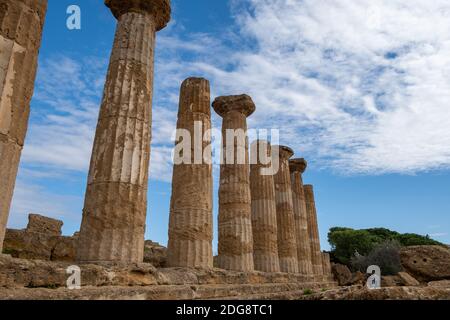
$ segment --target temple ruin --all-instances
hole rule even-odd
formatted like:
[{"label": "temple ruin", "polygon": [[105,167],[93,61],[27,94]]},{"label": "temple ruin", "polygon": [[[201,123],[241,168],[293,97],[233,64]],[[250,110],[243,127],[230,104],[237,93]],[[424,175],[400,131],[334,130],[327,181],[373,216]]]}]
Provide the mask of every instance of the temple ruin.
[{"label": "temple ruin", "polygon": [[[16,246],[18,257],[0,256],[11,269],[16,264],[24,286],[29,284],[23,258],[49,260],[50,266],[37,261],[33,270],[52,270],[56,286],[64,286],[64,262],[79,263],[85,271],[84,285],[94,286],[98,283],[90,273],[102,276],[104,286],[162,286],[148,294],[158,298],[183,298],[202,297],[202,290],[191,296],[192,287],[175,294],[163,285],[234,285],[246,290],[243,286],[257,285],[259,290],[287,291],[336,286],[331,274],[330,255],[320,251],[317,215],[312,185],[303,185],[302,175],[307,167],[304,159],[291,159],[295,152],[287,146],[271,145],[270,141],[258,140],[252,145],[251,154],[264,150],[266,157],[279,160],[279,170],[271,174],[261,174],[269,165],[257,157],[256,163],[250,163],[249,139],[247,135],[247,118],[257,110],[251,97],[246,94],[216,97],[211,107],[222,119],[222,149],[218,209],[218,248],[217,265],[213,266],[213,173],[210,149],[198,159],[196,152],[181,155],[185,162],[174,163],[168,234],[167,263],[162,269],[143,263],[152,122],[152,103],[156,33],[169,24],[171,13],[170,0],[106,0],[105,4],[118,21],[93,145],[80,232],[72,237],[61,236],[61,222],[32,215],[27,230],[9,231],[8,241]],[[24,141],[35,77],[38,53],[47,5],[47,0],[0,0],[0,141],[0,250],[2,246],[20,156]],[[193,134],[199,124],[202,137],[211,127],[210,81],[203,78],[188,78],[181,84],[177,128],[191,133],[194,147],[198,142]],[[212,141],[207,135],[199,144],[202,151]],[[0,276],[0,287],[15,281]],[[31,244],[38,247],[39,255],[25,248]],[[54,253],[59,243],[67,243],[67,247],[59,247],[58,255]],[[203,297],[218,295],[218,291],[204,293]],[[239,133],[229,140],[229,129]],[[121,276],[114,280],[111,273]],[[50,285],[41,279],[42,285]],[[183,140],[177,137],[176,144]],[[48,245],[40,246],[43,241]]]}]

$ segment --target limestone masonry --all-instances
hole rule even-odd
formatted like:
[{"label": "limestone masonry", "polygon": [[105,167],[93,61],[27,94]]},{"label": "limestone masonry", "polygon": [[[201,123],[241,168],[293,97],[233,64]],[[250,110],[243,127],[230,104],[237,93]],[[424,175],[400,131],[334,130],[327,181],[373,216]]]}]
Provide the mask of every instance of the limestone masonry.
[{"label": "limestone masonry", "polygon": [[[241,129],[247,132],[247,122],[246,118],[252,114],[256,108],[251,98],[246,95],[219,97],[213,102],[213,109],[223,118],[222,127],[222,151],[229,149],[234,150],[231,160],[226,153],[220,168],[219,207],[218,227],[219,231],[218,256],[218,264],[220,268],[238,271],[254,271],[253,250],[253,240],[251,214],[251,202],[248,145],[248,137],[233,139],[233,146],[227,146],[226,129]],[[239,153],[244,155],[244,164],[237,164]]]},{"label": "limestone masonry", "polygon": [[27,130],[30,110],[30,103],[33,93],[37,67],[38,52],[40,47],[43,27],[47,8],[47,0],[0,0],[0,252],[1,252],[18,168],[21,154]]},{"label": "limestone masonry", "polygon": [[293,203],[297,249],[297,254],[300,273],[309,275],[313,274],[311,255],[311,249],[308,230],[308,223],[305,196],[302,175],[305,171],[308,163],[303,159],[293,159],[289,161],[289,166],[291,177],[291,182]]},{"label": "limestone masonry", "polygon": [[251,190],[252,226],[253,236],[253,254],[255,270],[267,272],[280,272],[280,267],[278,254],[277,229],[277,218],[275,194],[275,188],[273,175],[265,175],[261,174],[261,169],[268,167],[270,165],[262,163],[259,156],[260,152],[266,152],[267,157],[271,157],[271,147],[270,142],[259,140],[252,144],[252,157],[258,160],[251,164],[250,180]]},{"label": "limestone masonry", "polygon": [[313,185],[305,185],[304,187],[307,215],[308,226],[309,240],[311,248],[311,258],[314,275],[323,275],[323,260],[322,255],[320,249],[320,242],[318,228],[317,216],[314,196]]},{"label": "limestone masonry", "polygon": [[[173,169],[172,190],[170,209],[168,252],[168,265],[172,267],[196,267],[213,268],[212,244],[213,236],[213,222],[212,209],[213,205],[212,182],[212,163],[206,163],[202,157],[199,164],[195,163],[195,152],[191,152],[187,163],[175,164]],[[195,126],[201,124],[201,137],[205,136],[206,131],[211,128],[211,110],[209,81],[201,78],[189,78],[183,82],[181,87],[177,129],[186,129],[190,134],[192,147],[201,147],[202,151],[210,142],[210,138],[201,142],[196,146]],[[211,148],[207,158],[211,158]]]},{"label": "limestone masonry", "polygon": [[278,241],[278,251],[280,263],[280,268],[282,272],[293,273],[299,272],[297,250],[296,231],[290,175],[289,168],[289,159],[293,156],[294,152],[291,148],[284,146],[273,146],[273,149],[277,150],[279,158],[279,171],[274,175],[276,202]]},{"label": "limestone masonry", "polygon": [[151,137],[153,78],[154,65],[155,33],[165,27],[170,19],[170,0],[149,1],[145,0],[124,1],[120,0],[106,0],[106,4],[118,20],[116,32],[108,70],[92,153],[82,221],[79,238],[78,257],[79,261],[108,261],[143,262],[145,222],[147,207],[147,195]]}]

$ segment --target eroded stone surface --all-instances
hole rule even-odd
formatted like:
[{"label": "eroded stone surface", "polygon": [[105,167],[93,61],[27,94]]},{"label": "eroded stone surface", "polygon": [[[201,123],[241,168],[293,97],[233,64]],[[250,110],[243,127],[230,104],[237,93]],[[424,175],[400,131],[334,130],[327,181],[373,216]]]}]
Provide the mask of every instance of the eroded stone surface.
[{"label": "eroded stone surface", "polygon": [[[211,129],[210,87],[208,80],[200,78],[189,78],[184,81],[181,87],[178,117],[177,130],[184,130],[190,134],[190,156],[183,148],[183,163],[174,165],[173,172],[169,227],[168,256],[168,267],[190,267],[213,268],[212,242],[213,236],[213,222],[212,209],[213,205],[212,182],[212,163],[204,160],[212,158],[211,149],[206,148],[210,143],[210,138],[204,139],[206,132]],[[186,145],[186,141],[181,138],[175,144],[181,146]]]},{"label": "eroded stone surface", "polygon": [[251,154],[257,161],[251,164],[250,178],[251,194],[252,221],[253,241],[253,254],[255,270],[267,272],[280,272],[277,237],[277,222],[276,211],[275,188],[273,175],[265,175],[261,173],[261,169],[270,167],[270,163],[263,163],[264,159],[261,159],[260,154],[265,152],[265,157],[270,159],[271,153],[271,147],[269,142],[261,140],[252,143]]},{"label": "eroded stone surface", "polygon": [[150,240],[146,240],[145,242],[144,249],[144,263],[149,263],[156,267],[157,268],[162,268],[167,267],[167,248],[157,243]]},{"label": "eroded stone surface", "polygon": [[80,261],[116,261],[143,262],[145,224],[147,205],[147,191],[151,135],[151,121],[155,36],[155,32],[164,26],[170,16],[169,1],[141,1],[135,0],[119,1],[111,0],[106,2],[117,18],[118,22],[97,126],[89,173],[77,254]]},{"label": "eroded stone surface", "polygon": [[338,288],[315,294],[303,297],[302,299],[311,300],[450,300],[450,288],[417,287],[387,287],[375,290],[370,290],[363,286],[360,285],[348,287]]},{"label": "eroded stone surface", "polygon": [[[290,283],[334,283],[329,279],[316,278],[296,274],[251,272],[240,272],[217,269],[160,268],[156,269],[150,264],[142,263],[138,264],[118,263],[99,263],[95,264],[79,264],[81,271],[81,283],[83,287],[94,286],[146,286],[169,285],[210,285],[243,284]],[[34,288],[41,287],[57,288],[66,286],[67,275],[66,268],[74,263],[68,262],[54,262],[38,260],[29,260],[13,258],[7,255],[0,255],[0,287],[13,288],[30,287]]]},{"label": "eroded stone surface", "polygon": [[37,214],[29,214],[28,220],[28,224],[26,230],[28,232],[45,233],[43,234],[60,236],[62,234],[61,229],[64,223],[60,220],[54,219]]},{"label": "eroded stone surface", "polygon": [[[255,106],[250,97],[246,95],[219,97],[213,102],[213,109],[223,118],[222,129],[222,150],[234,149],[234,157],[230,159],[226,157],[221,165],[220,172],[218,227],[219,231],[218,240],[218,263],[219,267],[227,270],[250,271],[254,270],[253,253],[253,241],[251,217],[251,202],[249,165],[247,127],[246,118],[255,110]],[[244,134],[235,139],[233,145],[227,146],[227,129],[241,130]],[[242,156],[242,164],[238,162],[238,155]]]},{"label": "eroded stone surface", "polygon": [[1,251],[13,193],[21,152],[27,131],[30,108],[30,102],[34,89],[34,84],[37,67],[37,60],[39,48],[41,43],[42,32],[48,0],[1,0],[0,5],[0,182],[0,253]]},{"label": "eroded stone surface", "polygon": [[400,252],[401,262],[404,269],[415,278],[420,281],[427,282],[447,279],[450,280],[450,251],[448,248],[441,246],[411,246],[409,247],[402,247]]},{"label": "eroded stone surface", "polygon": [[291,159],[289,162],[289,166],[291,177],[291,181],[293,204],[295,222],[297,253],[299,268],[299,272],[303,274],[313,274],[311,255],[311,246],[309,241],[306,205],[305,197],[303,187],[303,180],[302,175],[306,169],[307,165],[306,160],[301,158],[297,159]]},{"label": "eroded stone surface", "polygon": [[314,196],[313,185],[305,185],[304,189],[306,204],[308,224],[308,231],[310,240],[311,250],[311,258],[313,269],[314,274],[319,275],[323,274],[323,269],[322,265],[323,263],[320,245],[319,232],[318,228],[317,215]]},{"label": "eroded stone surface", "polygon": [[276,201],[277,215],[278,250],[280,265],[280,269],[282,272],[293,273],[299,272],[297,252],[296,230],[290,178],[289,164],[289,160],[294,154],[291,148],[284,146],[273,146],[273,152],[278,153],[279,159],[279,169],[274,177]]},{"label": "eroded stone surface", "polygon": [[333,275],[332,274],[330,258],[330,254],[326,252],[322,252],[322,266],[323,274],[329,276]]}]

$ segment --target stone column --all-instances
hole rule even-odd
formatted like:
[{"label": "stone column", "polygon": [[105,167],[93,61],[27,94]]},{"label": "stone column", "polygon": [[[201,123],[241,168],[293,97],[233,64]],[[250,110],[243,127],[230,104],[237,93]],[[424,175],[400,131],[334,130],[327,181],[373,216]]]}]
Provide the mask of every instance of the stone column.
[{"label": "stone column", "polygon": [[313,186],[311,185],[305,185],[304,189],[306,204],[308,223],[308,230],[311,248],[311,259],[312,263],[313,271],[315,275],[323,275],[322,260],[322,256],[320,247],[320,243],[318,227],[317,216],[314,197]]},{"label": "stone column", "polygon": [[313,273],[311,258],[311,249],[308,231],[308,227],[306,207],[305,197],[303,185],[302,175],[306,169],[308,163],[303,159],[291,159],[289,163],[292,190],[293,204],[295,222],[297,249],[297,253],[299,268],[299,273],[307,275],[312,275]]},{"label": "stone column", "polygon": [[322,262],[323,274],[326,276],[330,276],[332,275],[330,258],[330,254],[326,252],[322,252]]},{"label": "stone column", "polygon": [[170,0],[106,0],[105,3],[111,10],[118,22],[108,70],[92,153],[82,221],[79,238],[78,259],[83,262],[93,261],[141,262],[143,258],[145,224],[147,205],[147,190],[151,135],[151,117],[153,84],[155,33],[164,28],[170,19]]},{"label": "stone column", "polygon": [[0,254],[2,249],[9,212],[21,154],[27,130],[30,108],[30,103],[33,93],[37,66],[38,54],[41,43],[42,32],[47,8],[47,0],[0,0]]},{"label": "stone column", "polygon": [[[179,157],[183,159],[183,163],[175,163],[173,168],[172,191],[170,211],[168,253],[168,266],[173,267],[213,268],[212,241],[213,237],[212,194],[212,178],[211,149],[206,147],[211,144],[211,137],[204,134],[211,129],[210,85],[208,80],[199,78],[189,78],[183,82],[181,87],[177,128],[179,135],[175,144],[182,147]],[[190,138],[182,136],[189,131]],[[203,150],[208,153],[203,156]]]},{"label": "stone column", "polygon": [[[251,193],[252,225],[253,237],[253,254],[255,270],[266,272],[280,272],[277,238],[277,225],[276,208],[274,178],[273,175],[269,175],[261,174],[261,169],[270,167],[270,163],[266,163],[264,157],[271,160],[271,146],[269,142],[261,140],[257,140],[252,144],[251,163],[250,179]],[[261,153],[265,153],[263,158],[259,157]]]},{"label": "stone column", "polygon": [[289,166],[289,159],[293,156],[294,152],[291,148],[284,146],[274,146],[273,151],[278,152],[279,162],[279,169],[274,178],[276,195],[277,217],[278,245],[278,249],[281,272],[292,273],[299,273],[297,253],[296,234],[291,185]]},{"label": "stone column", "polygon": [[[249,165],[247,127],[246,118],[255,111],[255,106],[251,98],[246,95],[219,97],[214,100],[213,109],[223,118],[222,129],[222,151],[223,158],[220,171],[218,234],[218,266],[223,269],[241,271],[254,271],[253,252],[253,242],[251,216],[251,202]],[[238,135],[232,139],[226,136],[233,137],[233,133]]]}]

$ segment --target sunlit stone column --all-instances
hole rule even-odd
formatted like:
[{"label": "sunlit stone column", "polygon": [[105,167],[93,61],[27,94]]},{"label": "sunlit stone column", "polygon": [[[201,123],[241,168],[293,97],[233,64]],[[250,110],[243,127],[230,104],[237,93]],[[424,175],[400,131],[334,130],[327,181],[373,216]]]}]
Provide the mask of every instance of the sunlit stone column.
[{"label": "sunlit stone column", "polygon": [[315,275],[323,275],[323,269],[322,265],[323,263],[320,245],[317,217],[314,195],[313,189],[313,185],[305,185],[304,188],[305,197],[307,214],[308,224],[308,232],[310,241],[311,249],[311,259],[312,263],[313,271]]},{"label": "sunlit stone column", "polygon": [[322,262],[323,274],[326,276],[330,276],[332,275],[330,258],[330,254],[326,252],[322,252]]},{"label": "sunlit stone column", "polygon": [[274,177],[276,198],[277,216],[278,249],[281,272],[292,273],[298,273],[299,270],[298,265],[295,222],[291,186],[289,166],[289,159],[293,156],[294,152],[291,148],[284,146],[273,146],[273,151],[278,152],[279,160],[279,169]]},{"label": "sunlit stone column", "polygon": [[247,119],[255,110],[255,106],[251,98],[246,95],[230,96],[216,98],[213,104],[214,110],[223,118],[222,129],[222,142],[223,160],[220,171],[218,232],[218,262],[219,268],[240,271],[254,271],[252,226],[251,217],[251,202],[249,165],[247,127]]},{"label": "sunlit stone column", "polygon": [[306,207],[305,196],[303,188],[303,182],[302,175],[306,169],[308,163],[303,159],[293,159],[289,161],[291,180],[293,203],[296,233],[297,253],[299,268],[299,273],[307,275],[312,275],[313,273],[311,258],[311,249],[308,231],[308,227]]},{"label": "sunlit stone column", "polygon": [[78,259],[82,261],[105,261],[138,262],[143,261],[145,223],[147,206],[147,191],[151,133],[151,118],[154,62],[155,32],[164,28],[170,19],[170,0],[106,0],[105,4],[109,7],[118,21],[95,137],[91,160],[82,221],[79,238]]},{"label": "sunlit stone column", "polygon": [[[211,148],[206,147],[210,145],[211,137],[207,134],[211,127],[210,85],[208,80],[200,78],[189,78],[183,82],[181,87],[177,127],[176,156],[175,161],[183,161],[183,163],[175,162],[173,172],[169,228],[168,255],[168,266],[175,267],[213,268],[212,240],[213,236],[212,197],[212,179]],[[203,159],[203,151],[208,152]],[[188,132],[190,137],[184,137]]]},{"label": "sunlit stone column", "polygon": [[276,208],[274,178],[273,175],[262,171],[270,167],[270,162],[265,161],[271,159],[271,146],[269,142],[262,140],[257,140],[252,144],[251,151],[251,168],[250,175],[251,197],[252,219],[253,243],[253,254],[255,270],[266,272],[280,272],[277,238],[277,225]]},{"label": "sunlit stone column", "polygon": [[47,7],[47,0],[0,0],[0,253],[2,252],[3,242],[21,154],[27,130],[30,110],[30,102],[33,94],[37,65],[38,54],[41,43],[42,33]]}]

